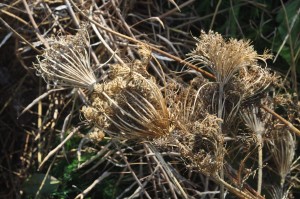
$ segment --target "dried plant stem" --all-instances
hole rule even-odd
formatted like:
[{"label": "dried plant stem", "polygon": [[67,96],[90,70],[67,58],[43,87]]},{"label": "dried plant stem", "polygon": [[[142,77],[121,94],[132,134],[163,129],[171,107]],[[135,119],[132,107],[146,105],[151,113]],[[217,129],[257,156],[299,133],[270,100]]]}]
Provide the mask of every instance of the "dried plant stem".
[{"label": "dried plant stem", "polygon": [[[221,81],[219,84],[219,94],[218,98],[219,96],[218,103],[218,112],[217,114],[218,118],[222,118],[223,120],[223,107],[224,101],[223,99],[224,85]],[[222,183],[220,186],[220,199],[224,199],[225,198],[224,191],[224,186]],[[225,167],[221,166],[220,171],[220,175],[221,179],[225,180],[224,179],[224,168]],[[222,122],[220,120],[219,124],[221,130],[222,128]]]},{"label": "dried plant stem", "polygon": [[180,8],[180,9],[189,5],[195,1],[196,0],[189,0],[183,3],[177,7],[166,12],[162,14],[157,18],[161,19],[164,18],[172,14],[173,14],[173,13],[178,11],[178,8]]},{"label": "dried plant stem", "polygon": [[44,159],[40,165],[38,169],[39,170],[41,170],[42,167],[47,160],[55,154],[56,154],[57,151],[62,148],[63,145],[77,132],[80,127],[76,127],[65,139],[65,140],[58,145],[58,146],[48,153],[48,154]]},{"label": "dried plant stem", "polygon": [[142,192],[145,194],[146,198],[152,199],[151,198],[147,191],[144,187],[140,180],[139,179],[130,165],[130,164],[127,160],[127,158],[123,153],[119,146],[116,144],[115,144],[120,153],[121,156],[125,163],[126,163],[127,167],[131,173],[134,179],[135,179],[139,186]]},{"label": "dried plant stem", "polygon": [[257,192],[260,196],[261,195],[262,185],[262,175],[263,159],[263,149],[262,151],[263,145],[262,136],[261,134],[257,134],[258,146],[258,177],[257,188]]},{"label": "dried plant stem", "polygon": [[[41,164],[42,160],[42,143],[41,141],[42,137],[41,135],[43,127],[42,124],[43,124],[42,119],[42,101],[40,101],[42,100],[38,101],[38,117],[37,121],[38,129],[38,136],[37,134],[38,142],[38,163]],[[39,86],[39,95],[41,95],[42,89],[42,88],[43,87]],[[39,84],[40,86],[41,84],[41,79],[39,79],[39,80]]]},{"label": "dried plant stem", "polygon": [[83,199],[94,187],[110,175],[111,173],[107,171],[106,171],[98,178],[88,187],[81,193],[74,198],[76,199]]},{"label": "dried plant stem", "polygon": [[278,114],[276,113],[272,110],[266,106],[265,105],[261,105],[261,109],[262,108],[274,116],[282,122],[292,131],[298,136],[300,136],[300,130],[295,127],[295,126],[285,119]]},{"label": "dried plant stem", "polygon": [[27,111],[40,101],[44,98],[48,96],[50,93],[58,91],[65,90],[65,88],[62,88],[58,89],[54,89],[48,90],[48,91],[44,93],[39,95],[39,97],[38,97],[31,102],[28,106],[24,108],[22,112],[19,114],[18,118]]},{"label": "dried plant stem", "polygon": [[166,52],[148,44],[138,40],[125,35],[112,30],[109,28],[105,27],[89,17],[81,10],[77,7],[75,3],[71,0],[71,3],[78,12],[80,12],[80,14],[92,23],[104,30],[117,36],[128,40],[135,43],[144,45],[157,52],[172,59],[189,67],[197,71],[210,78],[215,79],[215,77],[210,73],[204,70],[203,70],[196,66],[176,56],[170,54]]},{"label": "dried plant stem", "polygon": [[225,186],[226,188],[227,189],[232,193],[241,198],[246,199],[253,199],[255,198],[242,191],[234,187],[225,181],[221,177],[217,175],[218,176],[214,176],[214,178],[219,184],[223,184],[224,188]]},{"label": "dried plant stem", "polygon": [[6,14],[6,15],[11,17],[19,21],[25,25],[29,27],[32,26],[30,24],[21,18],[17,16],[12,13],[9,12],[3,9],[0,9],[0,13]]},{"label": "dried plant stem", "polygon": [[40,198],[40,193],[44,186],[46,181],[49,176],[49,174],[55,161],[52,161],[48,168],[44,178],[41,183],[38,189],[38,190],[35,195],[34,199],[36,199]]},{"label": "dried plant stem", "polygon": [[28,5],[26,0],[22,0],[23,3],[28,15],[31,22],[35,30],[35,32],[37,36],[40,40],[45,46],[47,48],[49,48],[49,44],[48,43],[44,38],[40,32],[36,23],[33,17],[30,9]]},{"label": "dried plant stem", "polygon": [[296,64],[295,60],[296,60],[294,49],[295,49],[291,34],[292,27],[294,24],[300,13],[300,9],[298,9],[296,14],[292,21],[291,27],[289,24],[289,21],[287,12],[284,4],[282,0],[280,0],[284,14],[284,18],[286,23],[286,27],[288,31],[287,37],[288,35],[289,45],[290,51],[289,51],[291,58],[290,57],[291,62],[290,65],[291,63],[290,69],[291,67],[291,75],[293,91],[294,93],[295,91],[296,95],[297,102],[299,98],[298,93],[298,88],[297,83],[298,85],[297,79],[297,75]]},{"label": "dried plant stem", "polygon": [[[166,176],[166,180],[169,182],[170,186],[173,196],[176,196],[174,190],[173,186],[170,184],[174,184],[174,185],[179,191],[184,199],[187,199],[188,197],[186,193],[181,185],[178,181],[178,179],[177,179],[169,168],[167,163],[165,161],[162,156],[151,144],[145,143],[144,146],[149,150],[150,154],[154,153],[154,156],[152,156],[154,160],[161,168],[162,173]],[[177,142],[180,144],[177,140],[176,142]]]},{"label": "dried plant stem", "polygon": [[[184,64],[192,69],[193,69],[212,79],[216,79],[216,77],[210,73],[206,71],[201,69],[194,65],[176,56],[170,54],[164,51],[150,45],[143,42],[130,37],[117,32],[105,27],[89,17],[83,11],[79,9],[75,3],[71,0],[71,3],[78,12],[89,21],[97,26],[102,29],[119,37],[124,38],[132,42],[140,44],[147,46],[151,49],[168,57],[174,59],[174,60]],[[300,136],[300,130],[299,130],[290,123],[270,109],[264,106],[261,107],[264,109],[280,120],[288,126],[291,130],[297,134],[297,136]]]},{"label": "dried plant stem", "polygon": [[101,35],[97,28],[93,23],[92,26],[92,27],[94,31],[102,43],[105,47],[111,54],[111,55],[115,56],[115,57],[119,62],[120,63],[123,65],[125,65],[124,61],[112,50],[105,40]]},{"label": "dried plant stem", "polygon": [[64,2],[67,7],[67,9],[71,16],[73,20],[76,27],[79,28],[80,28],[80,25],[78,20],[70,4],[69,0],[64,0]]},{"label": "dried plant stem", "polygon": [[41,51],[39,50],[31,43],[22,36],[8,24],[0,17],[0,21],[4,24],[4,26],[12,32],[14,33],[14,35],[23,41],[28,45],[34,50],[38,53],[41,54]]},{"label": "dried plant stem", "polygon": [[213,14],[213,18],[212,18],[210,26],[210,30],[214,29],[213,28],[213,24],[215,24],[215,19],[217,14],[218,14],[220,3],[221,5],[222,0],[219,0],[216,6],[215,11]]}]

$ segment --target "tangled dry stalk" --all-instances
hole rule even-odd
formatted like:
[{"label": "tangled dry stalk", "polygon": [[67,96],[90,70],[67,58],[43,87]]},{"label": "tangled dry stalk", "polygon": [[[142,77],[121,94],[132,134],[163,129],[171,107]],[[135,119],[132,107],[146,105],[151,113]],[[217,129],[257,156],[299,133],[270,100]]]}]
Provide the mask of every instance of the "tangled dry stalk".
[{"label": "tangled dry stalk", "polygon": [[[74,198],[83,198],[97,189],[97,185],[103,185],[110,181],[109,177],[116,180],[111,184],[122,187],[113,198],[211,198],[215,197],[264,198],[268,196],[285,199],[299,183],[298,175],[299,165],[296,155],[296,138],[300,133],[293,123],[298,120],[299,106],[281,96],[289,93],[272,95],[270,91],[282,89],[282,83],[279,75],[267,68],[267,60],[273,57],[266,51],[261,55],[257,53],[249,41],[231,38],[227,39],[220,34],[211,30],[207,32],[201,30],[200,37],[192,37],[186,30],[187,24],[173,28],[164,25],[164,18],[171,16],[177,19],[176,11],[194,2],[189,0],[179,6],[173,1],[161,8],[157,2],[151,5],[151,1],[104,1],[100,3],[85,1],[43,2],[28,2],[24,0],[22,2],[29,18],[30,24],[10,11],[19,3],[5,4],[0,21],[22,42],[18,43],[18,52],[25,69],[32,68],[29,61],[34,60],[33,68],[35,73],[47,82],[48,91],[32,102],[22,113],[28,111],[38,102],[38,119],[25,149],[23,177],[27,177],[29,169],[37,168],[46,175],[34,196],[36,199],[41,194],[48,175],[55,176],[54,167],[64,160],[77,159],[76,166],[71,172],[81,174],[79,178],[90,176],[94,181],[85,186],[72,191]],[[34,31],[29,35],[23,34],[11,24],[7,23],[7,17],[13,17],[17,22]],[[135,11],[136,7],[143,7],[155,16],[155,10],[168,8],[173,8],[159,17],[146,17],[143,12]],[[75,147],[66,147],[66,143],[73,139],[80,140]],[[281,116],[274,112],[279,107],[285,109],[285,115]],[[276,174],[279,180],[268,181],[268,175]],[[59,132],[60,144],[52,142]],[[45,20],[37,20],[36,15],[48,16]],[[164,27],[173,35],[163,34]],[[43,99],[49,101],[48,105],[42,104]],[[32,156],[37,162],[28,161]],[[27,55],[29,51],[30,57],[28,64]]]}]

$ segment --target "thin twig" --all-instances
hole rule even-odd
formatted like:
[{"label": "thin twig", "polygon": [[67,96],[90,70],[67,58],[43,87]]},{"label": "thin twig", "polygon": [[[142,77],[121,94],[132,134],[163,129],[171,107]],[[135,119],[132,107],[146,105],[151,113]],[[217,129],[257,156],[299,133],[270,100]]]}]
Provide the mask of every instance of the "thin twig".
[{"label": "thin twig", "polygon": [[210,73],[178,57],[168,53],[155,47],[143,42],[125,35],[112,30],[109,28],[103,26],[94,20],[89,18],[84,12],[77,7],[75,3],[71,0],[71,3],[78,12],[80,12],[80,14],[92,23],[93,23],[100,28],[119,37],[123,38],[135,43],[139,44],[144,45],[157,52],[170,58],[195,70],[210,78],[215,79],[215,77]]},{"label": "thin twig", "polygon": [[166,17],[172,14],[173,14],[173,13],[178,11],[178,7],[180,9],[189,5],[195,1],[196,0],[189,0],[183,3],[177,7],[170,10],[164,13],[157,17],[161,19]]},{"label": "thin twig", "polygon": [[123,153],[119,146],[116,144],[114,145],[118,148],[118,152],[119,151],[122,158],[126,164],[128,169],[129,169],[132,175],[138,184],[139,186],[140,187],[147,198],[151,199],[150,195],[148,194],[147,189],[146,191],[143,185],[139,179],[136,175],[131,166],[130,167],[130,163],[127,160],[127,158]]},{"label": "thin twig", "polygon": [[27,22],[21,18],[15,15],[14,14],[2,9],[0,9],[0,12],[7,15],[8,16],[9,16],[16,19],[25,25],[29,27],[31,27],[31,25]]},{"label": "thin twig", "polygon": [[260,196],[261,195],[262,187],[263,171],[262,172],[263,162],[263,143],[262,136],[261,134],[257,134],[258,146],[258,175],[257,188],[257,192]]},{"label": "thin twig", "polygon": [[261,109],[262,108],[274,116],[282,122],[292,131],[298,136],[300,136],[300,130],[295,127],[295,126],[285,119],[278,114],[276,113],[272,110],[266,106],[265,105],[261,105]]},{"label": "thin twig", "polygon": [[38,169],[38,170],[42,170],[41,169],[46,161],[60,150],[67,141],[78,131],[80,127],[76,127],[58,146],[48,153],[48,154],[44,159],[40,165]]},{"label": "thin twig", "polygon": [[242,199],[254,199],[254,198],[242,191],[234,187],[228,183],[218,176],[215,176],[214,178],[219,184],[223,184],[226,188],[227,189],[231,192],[235,194],[237,196]]},{"label": "thin twig", "polygon": [[49,178],[49,174],[53,165],[55,161],[53,160],[49,166],[45,175],[40,185],[39,186],[38,190],[35,195],[34,199],[36,199],[40,198],[40,195],[41,191],[43,188],[45,184],[46,180],[50,178],[51,181],[51,175]]},{"label": "thin twig", "polygon": [[69,13],[70,14],[72,19],[73,19],[74,25],[75,23],[76,28],[80,28],[79,20],[77,18],[70,4],[69,0],[64,0],[65,4],[67,7],[67,9]]},{"label": "thin twig", "polygon": [[28,45],[34,50],[38,53],[41,54],[41,51],[37,49],[28,41],[16,31],[0,17],[0,21],[4,24],[4,26],[12,32],[13,32],[15,36],[16,36],[23,41]]},{"label": "thin twig", "polygon": [[106,178],[111,175],[111,173],[107,171],[106,171],[98,178],[88,187],[81,193],[74,198],[76,199],[83,199],[94,187]]},{"label": "thin twig", "polygon": [[47,49],[48,47],[49,49],[49,45],[48,43],[44,38],[40,32],[36,23],[33,17],[30,9],[26,1],[27,0],[22,0],[23,3],[28,15],[32,25],[33,25],[33,26],[35,30],[35,32],[37,36]]}]

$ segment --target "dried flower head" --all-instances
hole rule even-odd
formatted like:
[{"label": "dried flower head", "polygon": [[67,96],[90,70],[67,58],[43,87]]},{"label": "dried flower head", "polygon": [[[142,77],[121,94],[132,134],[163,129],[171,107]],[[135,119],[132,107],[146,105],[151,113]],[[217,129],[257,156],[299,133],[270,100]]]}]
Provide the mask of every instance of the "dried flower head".
[{"label": "dried flower head", "polygon": [[271,58],[271,55],[266,52],[262,55],[260,55],[254,50],[249,41],[239,40],[231,38],[229,40],[225,40],[220,34],[209,31],[207,35],[203,30],[199,39],[195,38],[198,42],[195,49],[189,54],[191,62],[198,64],[203,67],[206,67],[215,75],[217,82],[225,84],[238,72],[243,68],[253,65],[257,65],[258,60],[265,62],[265,60]]},{"label": "dried flower head", "polygon": [[207,114],[205,119],[197,121],[187,124],[179,124],[178,127],[173,134],[173,137],[179,148],[179,149],[183,156],[189,160],[191,166],[196,168],[207,175],[215,175],[223,165],[223,160],[225,151],[224,146],[224,138],[221,133],[219,124],[218,124],[221,120],[215,116]]},{"label": "dried flower head", "polygon": [[105,135],[99,128],[96,127],[92,129],[87,135],[87,137],[91,140],[96,143],[102,141]]},{"label": "dried flower head", "polygon": [[[189,55],[190,62],[195,63],[202,67],[205,67],[213,73],[216,78],[215,86],[206,87],[208,98],[210,98],[211,106],[211,113],[215,113],[218,117],[223,119],[224,123],[223,124],[229,127],[233,124],[236,119],[236,116],[242,104],[261,97],[260,95],[272,84],[276,82],[277,78],[272,74],[266,68],[259,66],[259,62],[263,62],[266,66],[266,59],[270,59],[272,57],[266,50],[261,56],[256,52],[249,41],[239,40],[231,38],[227,40],[223,38],[220,34],[209,31],[207,34],[202,31],[202,33],[195,48]],[[203,89],[204,85],[203,85],[198,87]],[[207,103],[205,103],[207,108]]]},{"label": "dried flower head", "polygon": [[241,71],[240,69],[239,75],[234,78],[233,84],[235,84],[240,88],[239,91],[238,91],[242,102],[247,102],[255,100],[265,92],[271,85],[277,85],[279,80],[277,75],[276,74],[272,74],[267,68],[263,68],[257,65],[252,65],[245,68],[244,67]]},{"label": "dried flower head", "polygon": [[[137,72],[129,70],[131,69],[124,65],[112,65],[109,77],[115,78],[103,84],[96,84],[91,99],[92,103],[90,107],[84,107],[82,110],[87,120],[94,123],[101,129],[116,137],[131,138],[140,138],[155,137],[167,134],[169,131],[169,115],[165,101],[159,88],[152,78],[147,78]],[[132,66],[135,70],[139,67]]]},{"label": "dried flower head", "polygon": [[289,130],[285,128],[286,129],[277,129],[272,132],[272,138],[270,141],[270,145],[272,153],[272,157],[274,161],[277,170],[281,178],[280,185],[282,187],[284,187],[286,181],[286,177],[292,172],[293,162],[295,157],[296,143],[295,139]]},{"label": "dried flower head", "polygon": [[90,58],[89,54],[87,50],[86,42],[88,42],[88,33],[82,29],[83,30],[79,30],[75,36],[66,36],[49,38],[48,40],[51,48],[46,49],[42,55],[37,57],[38,63],[34,65],[39,74],[44,78],[47,83],[51,83],[56,84],[61,86],[72,87],[87,88],[91,89],[97,80],[93,71],[90,65]]}]

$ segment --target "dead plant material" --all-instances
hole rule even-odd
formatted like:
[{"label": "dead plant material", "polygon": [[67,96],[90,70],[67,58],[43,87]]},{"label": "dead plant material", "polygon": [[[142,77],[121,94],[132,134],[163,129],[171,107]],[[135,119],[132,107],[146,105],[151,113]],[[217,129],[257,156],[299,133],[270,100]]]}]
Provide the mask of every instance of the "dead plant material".
[{"label": "dead plant material", "polygon": [[[154,79],[145,77],[136,71],[139,67],[135,65],[136,61],[129,67],[118,65],[112,65],[108,76],[113,79],[102,84],[96,84],[92,95],[90,99],[91,103],[91,106],[82,108],[82,111],[88,121],[110,134],[118,137],[122,137],[126,139],[133,138],[147,138],[156,137],[168,134],[169,130],[169,115],[165,100],[159,88],[156,84]],[[134,69],[132,72],[130,68]]]},{"label": "dead plant material", "polygon": [[53,37],[47,40],[49,44],[49,48],[44,51],[43,55],[37,57],[38,59],[38,63],[34,65],[37,71],[47,82],[55,85],[59,85],[65,87],[69,87],[91,89],[97,81],[90,63],[90,55],[86,43],[88,40],[88,34],[85,30],[81,29],[75,36],[62,36],[58,38]]},{"label": "dead plant material", "polygon": [[[215,27],[213,23],[219,19],[218,14],[236,10],[234,7],[222,9],[222,1],[219,1],[214,14],[199,16],[199,5],[191,1],[119,1],[115,0],[103,1],[22,1],[1,3],[0,20],[8,31],[0,45],[10,38],[14,39],[15,45],[14,50],[22,66],[30,73],[32,66],[46,82],[48,91],[39,85],[40,96],[25,108],[26,113],[38,118],[25,127],[27,136],[22,163],[25,169],[20,173],[12,173],[9,167],[5,168],[11,174],[2,176],[9,177],[15,193],[20,186],[13,184],[16,174],[26,179],[25,172],[32,171],[42,162],[40,171],[67,180],[73,187],[62,186],[63,192],[73,191],[76,185],[82,189],[72,197],[82,198],[87,196],[93,198],[93,190],[104,192],[111,184],[117,190],[111,198],[215,198],[224,196],[223,187],[230,192],[227,197],[252,198],[264,198],[260,195],[268,192],[266,184],[270,184],[273,188],[268,196],[287,197],[297,185],[299,166],[293,130],[297,134],[298,106],[290,100],[285,100],[270,95],[270,89],[278,90],[278,77],[273,70],[267,69],[266,60],[272,57],[266,50],[262,55],[257,53],[249,40],[227,39],[220,34],[212,31],[202,31],[200,37],[193,40],[192,34],[200,32],[199,27],[205,27],[201,20],[213,16],[210,27]],[[65,135],[72,126],[83,131]],[[246,5],[261,5],[255,3],[239,2],[236,8]],[[78,185],[84,179],[92,180],[84,187]],[[80,180],[69,179],[75,171]],[[283,130],[283,123],[289,126],[290,130]],[[8,146],[9,140],[3,139],[4,146]],[[7,160],[13,153],[8,153],[3,160]],[[39,106],[36,114],[34,106],[37,102]],[[62,175],[58,169],[59,165],[64,170]],[[268,176],[276,176],[270,183]],[[196,42],[196,47],[185,57]],[[49,158],[54,159],[48,168]],[[180,12],[183,8],[192,12]],[[5,113],[7,105],[0,111]],[[238,27],[243,36],[242,26]],[[11,97],[7,104],[15,100]],[[201,26],[195,22],[201,21]]]}]

